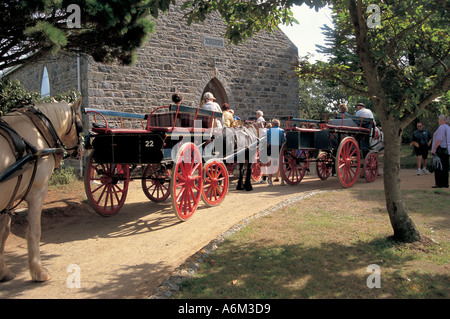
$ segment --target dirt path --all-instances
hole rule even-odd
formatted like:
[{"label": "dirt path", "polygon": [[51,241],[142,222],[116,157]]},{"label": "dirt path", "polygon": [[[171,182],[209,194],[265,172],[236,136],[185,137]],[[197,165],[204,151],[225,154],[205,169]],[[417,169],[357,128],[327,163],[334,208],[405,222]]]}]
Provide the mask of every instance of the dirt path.
[{"label": "dirt path", "polygon": [[[125,205],[117,215],[107,218],[97,215],[86,203],[82,183],[74,191],[62,190],[51,190],[47,198],[42,224],[41,252],[44,266],[48,268],[52,276],[51,280],[45,283],[31,283],[27,267],[27,255],[24,226],[16,222],[12,227],[13,234],[8,238],[5,256],[7,263],[17,276],[14,280],[0,284],[0,298],[147,298],[161,282],[172,274],[174,270],[188,258],[211,241],[244,219],[281,202],[308,192],[323,190],[337,190],[342,189],[336,177],[332,177],[325,181],[321,181],[312,173],[296,186],[275,186],[270,188],[263,184],[255,184],[253,192],[235,191],[235,181],[231,184],[229,194],[219,207],[208,207],[201,202],[198,210],[188,222],[179,222],[171,211],[170,200],[162,204],[150,203],[141,190],[139,181],[133,182]],[[415,170],[402,170],[401,175],[402,189],[429,189],[435,183],[432,175],[417,176]],[[66,281],[74,269],[71,265],[79,266],[81,288],[69,288]],[[384,180],[380,176],[374,183],[367,183],[363,180],[358,180],[353,189],[382,189]]]}]

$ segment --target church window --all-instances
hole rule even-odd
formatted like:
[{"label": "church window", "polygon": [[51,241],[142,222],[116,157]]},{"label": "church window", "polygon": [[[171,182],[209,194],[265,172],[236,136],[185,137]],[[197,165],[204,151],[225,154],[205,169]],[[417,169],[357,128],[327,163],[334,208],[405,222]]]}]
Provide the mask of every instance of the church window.
[{"label": "church window", "polygon": [[45,97],[50,96],[50,83],[48,73],[46,66],[44,66],[42,78],[41,85],[41,98]]}]

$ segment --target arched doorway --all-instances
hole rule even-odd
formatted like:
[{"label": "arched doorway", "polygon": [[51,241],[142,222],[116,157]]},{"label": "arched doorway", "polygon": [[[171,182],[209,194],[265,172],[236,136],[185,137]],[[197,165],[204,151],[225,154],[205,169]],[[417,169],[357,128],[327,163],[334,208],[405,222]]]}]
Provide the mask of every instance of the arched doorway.
[{"label": "arched doorway", "polygon": [[204,89],[202,95],[201,94],[201,99],[203,99],[203,95],[207,92],[211,92],[214,96],[216,98],[216,102],[221,106],[224,103],[228,103],[228,98],[225,89],[217,78],[213,78],[208,83]]}]

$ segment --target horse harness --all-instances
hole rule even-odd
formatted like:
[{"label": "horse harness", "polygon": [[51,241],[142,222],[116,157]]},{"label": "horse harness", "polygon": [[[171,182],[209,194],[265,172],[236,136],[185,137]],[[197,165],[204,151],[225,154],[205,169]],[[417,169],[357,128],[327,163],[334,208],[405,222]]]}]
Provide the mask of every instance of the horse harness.
[{"label": "horse harness", "polygon": [[[47,143],[52,148],[39,151],[36,147],[29,142],[13,129],[4,119],[0,117],[0,133],[8,142],[16,158],[16,162],[7,169],[0,179],[0,183],[16,176],[18,177],[13,193],[6,207],[0,211],[0,215],[7,213],[11,215],[15,208],[25,199],[29,192],[34,181],[37,169],[38,159],[43,156],[53,155],[55,160],[55,168],[59,166],[63,159],[64,150],[68,151],[76,149],[78,147],[67,149],[62,142],[56,132],[50,120],[39,110],[30,105],[11,110],[17,112],[26,115],[33,123]],[[16,205],[13,205],[23,177],[23,169],[24,165],[33,161],[33,171],[25,193]],[[80,133],[79,123],[76,123],[77,133]],[[71,107],[73,119],[75,118],[74,109]],[[67,134],[69,134],[72,127],[71,128]]]}]

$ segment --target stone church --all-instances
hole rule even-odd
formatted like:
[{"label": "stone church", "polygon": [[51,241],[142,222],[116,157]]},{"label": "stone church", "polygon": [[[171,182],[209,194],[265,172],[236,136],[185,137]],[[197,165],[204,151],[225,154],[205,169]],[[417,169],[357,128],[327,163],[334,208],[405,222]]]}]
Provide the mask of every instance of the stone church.
[{"label": "stone church", "polygon": [[293,68],[298,52],[296,47],[283,32],[278,31],[273,34],[262,32],[241,45],[230,45],[222,36],[224,32],[224,25],[219,15],[210,16],[205,23],[192,24],[189,28],[183,18],[181,8],[173,6],[168,14],[160,16],[156,23],[156,33],[152,34],[147,44],[138,50],[138,57],[135,66],[106,65],[94,62],[92,58],[82,55],[58,54],[10,70],[7,75],[13,79],[19,79],[28,91],[39,91],[43,95],[51,95],[76,89],[82,93],[84,107],[97,108],[145,114],[157,107],[170,104],[173,92],[181,92],[184,98],[183,105],[198,107],[205,92],[212,92],[220,105],[225,102],[229,103],[236,114],[243,119],[254,118],[256,110],[263,110],[267,119],[288,116],[297,116],[299,111],[299,84]]}]

